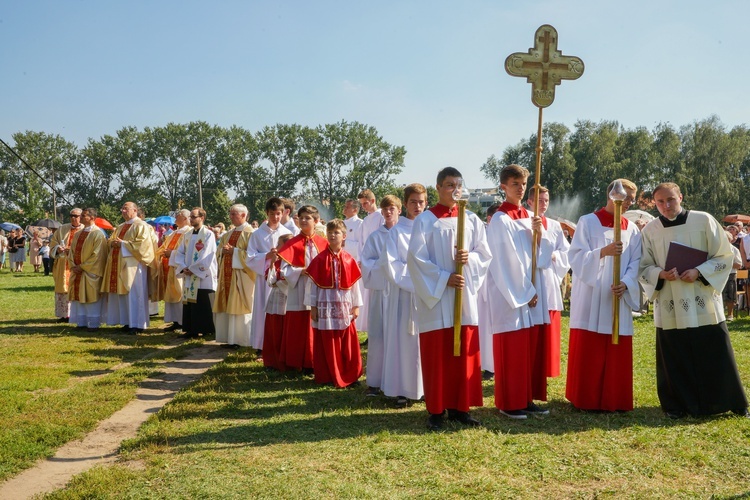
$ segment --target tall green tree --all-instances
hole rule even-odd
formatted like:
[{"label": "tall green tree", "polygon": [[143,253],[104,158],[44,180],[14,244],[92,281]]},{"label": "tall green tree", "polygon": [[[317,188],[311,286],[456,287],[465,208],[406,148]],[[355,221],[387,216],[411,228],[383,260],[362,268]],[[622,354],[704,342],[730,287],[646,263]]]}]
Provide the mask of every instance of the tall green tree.
[{"label": "tall green tree", "polygon": [[306,192],[310,198],[320,200],[323,205],[330,206],[337,214],[345,199],[354,197],[365,188],[371,189],[378,195],[389,190],[394,184],[393,177],[402,171],[406,151],[404,147],[390,145],[379,135],[374,127],[364,125],[357,122],[350,123],[344,121],[337,123],[318,127],[308,144],[312,166],[305,181]]},{"label": "tall green tree", "polygon": [[604,205],[607,198],[606,188],[611,181],[619,177],[620,168],[616,158],[615,152],[619,131],[619,124],[614,121],[603,121],[598,124],[587,120],[579,120],[576,124],[576,129],[571,136],[570,143],[576,166],[574,181],[576,191],[581,194],[583,213],[592,211]]}]

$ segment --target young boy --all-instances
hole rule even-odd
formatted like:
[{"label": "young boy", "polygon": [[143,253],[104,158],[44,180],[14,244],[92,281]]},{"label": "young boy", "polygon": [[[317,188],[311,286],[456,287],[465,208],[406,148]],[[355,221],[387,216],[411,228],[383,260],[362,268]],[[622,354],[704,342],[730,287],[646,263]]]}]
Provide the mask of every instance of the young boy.
[{"label": "young boy", "polygon": [[[265,273],[266,284],[269,290],[267,301],[265,305],[265,313],[263,351],[263,362],[265,367],[284,371],[284,365],[280,360],[284,322],[287,304],[288,285],[281,274],[281,261],[276,253],[268,252],[272,254],[269,260],[269,266]],[[276,250],[280,250],[293,236],[289,233],[279,236]]]},{"label": "young boy", "polygon": [[[539,292],[540,299],[537,307],[541,307],[544,323],[540,325],[540,339],[543,355],[537,362],[534,368],[534,377],[538,380],[548,377],[558,377],[560,373],[561,312],[563,308],[563,300],[560,286],[570,267],[568,259],[569,244],[558,221],[546,217],[545,215],[550,203],[549,189],[541,185],[539,190],[538,211],[544,230],[543,237],[549,241],[551,253],[543,253],[539,255],[546,258],[537,260],[537,275],[536,287]],[[535,196],[533,188],[527,200],[527,205],[533,210],[535,203]]]},{"label": "young boy", "polygon": [[[636,226],[623,217],[618,221],[614,221],[614,203],[608,196],[615,182],[607,187],[607,203],[604,209],[580,217],[570,248],[569,257],[574,276],[571,299],[569,352],[566,388],[566,397],[577,409],[603,411],[629,411],[633,409],[632,337],[633,333],[632,310],[640,309],[640,290],[638,284],[638,274],[641,257],[641,235]],[[627,179],[619,179],[628,195],[621,206],[624,213],[636,198],[637,186]],[[612,344],[613,300],[620,300],[619,343]],[[613,286],[613,258],[620,254],[620,285]],[[621,242],[614,243],[614,222],[621,226]]]},{"label": "young boy", "polygon": [[[489,276],[488,292],[493,340],[493,351],[495,375],[495,404],[501,414],[514,419],[526,419],[528,414],[548,414],[547,410],[539,408],[532,399],[546,400],[546,378],[542,373],[541,380],[534,380],[533,368],[538,356],[543,356],[539,335],[539,325],[544,323],[543,307],[537,307],[540,298],[537,292],[538,288],[531,284],[532,231],[542,232],[543,228],[540,217],[531,218],[521,203],[526,191],[528,170],[518,165],[510,165],[503,168],[500,175],[500,188],[505,192],[506,200],[492,217],[488,231],[488,237],[493,253]],[[539,241],[538,249],[539,261],[544,261],[542,255],[551,253],[549,241],[542,237]]]},{"label": "young boy", "polygon": [[312,260],[322,251],[328,247],[328,240],[314,233],[315,226],[320,217],[317,208],[311,205],[304,205],[298,211],[301,232],[292,238],[277,252],[281,261],[281,273],[288,285],[287,311],[285,316],[281,352],[279,362],[290,368],[313,374],[313,334],[310,316],[310,309],[304,303],[305,294],[309,289],[309,282],[307,268]]},{"label": "young boy", "polygon": [[[265,209],[267,220],[262,223],[259,228],[251,234],[247,246],[247,265],[256,273],[253,312],[253,316],[251,320],[251,346],[256,349],[263,349],[264,343],[265,307],[268,294],[270,290],[266,283],[266,272],[277,254],[277,244],[280,236],[292,233],[280,222],[285,210],[283,200],[273,197],[266,202]],[[272,360],[275,365],[276,360]]]},{"label": "young boy", "polygon": [[[362,265],[361,256],[368,237],[377,230],[384,223],[382,213],[377,210],[377,204],[375,195],[370,189],[366,189],[358,194],[358,200],[362,208],[367,214],[360,225],[356,236],[358,249],[358,264]],[[362,291],[365,305],[361,308],[360,315],[360,324],[367,329],[369,320],[368,315],[369,291],[365,287]]]},{"label": "young boy", "polygon": [[386,247],[388,264],[386,269],[388,279],[392,286],[392,292],[396,297],[397,310],[387,315],[384,336],[383,377],[381,388],[385,397],[396,397],[396,407],[406,407],[408,400],[417,401],[424,395],[423,383],[419,353],[419,338],[414,305],[414,286],[407,268],[407,253],[415,218],[426,209],[427,195],[424,185],[415,183],[409,185],[404,189],[405,217],[399,217],[398,223],[389,230]]},{"label": "young boy", "polygon": [[310,264],[307,270],[312,284],[307,304],[311,307],[310,313],[314,331],[314,370],[315,382],[319,384],[332,383],[335,387],[343,388],[355,384],[362,374],[362,363],[355,321],[358,315],[362,300],[357,282],[362,276],[356,261],[342,248],[347,232],[344,222],[340,219],[334,219],[326,225],[328,245]]},{"label": "young boy", "polygon": [[[415,289],[421,359],[426,408],[430,414],[427,425],[429,430],[438,431],[443,427],[445,410],[448,409],[448,418],[468,426],[482,425],[469,414],[470,407],[483,405],[479,348],[477,299],[479,289],[486,275],[492,256],[486,241],[484,223],[470,211],[465,212],[464,244],[461,250],[456,249],[458,207],[456,201],[461,196],[462,174],[454,167],[446,167],[438,173],[436,186],[440,203],[416,217],[407,253],[407,266]],[[462,308],[460,320],[460,349],[458,357],[454,355],[454,303],[457,292],[462,294]],[[456,262],[463,263],[463,273],[456,273]]]},{"label": "young boy", "polygon": [[386,243],[389,237],[389,230],[397,224],[402,206],[400,201],[396,196],[388,195],[381,200],[380,205],[384,223],[375,230],[368,238],[360,255],[364,286],[370,293],[367,301],[368,311],[368,321],[366,326],[368,334],[368,349],[366,377],[368,388],[365,396],[375,397],[379,394],[383,378],[384,358],[384,339],[385,329],[388,319],[396,314],[398,297],[392,284],[386,279],[388,263],[386,248]]}]

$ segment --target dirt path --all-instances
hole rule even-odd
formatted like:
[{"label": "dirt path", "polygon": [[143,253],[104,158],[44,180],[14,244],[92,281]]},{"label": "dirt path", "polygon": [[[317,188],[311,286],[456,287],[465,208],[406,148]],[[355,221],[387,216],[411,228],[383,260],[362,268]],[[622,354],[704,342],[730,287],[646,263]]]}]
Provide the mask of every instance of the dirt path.
[{"label": "dirt path", "polygon": [[116,461],[120,444],[123,440],[135,437],[137,430],[149,417],[157,412],[188,384],[196,380],[208,369],[225,358],[228,351],[214,342],[210,342],[191,350],[185,357],[166,364],[157,372],[141,383],[134,400],[99,424],[97,428],[80,440],[74,441],[62,446],[52,458],[40,461],[33,467],[0,485],[0,499],[20,499],[50,492],[65,486],[74,475],[81,473],[97,465]]}]

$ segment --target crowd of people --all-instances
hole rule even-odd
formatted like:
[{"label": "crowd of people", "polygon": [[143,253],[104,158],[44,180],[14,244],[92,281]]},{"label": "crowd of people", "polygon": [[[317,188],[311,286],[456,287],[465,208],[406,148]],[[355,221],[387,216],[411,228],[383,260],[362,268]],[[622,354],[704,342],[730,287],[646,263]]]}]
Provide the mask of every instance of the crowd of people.
[{"label": "crowd of people", "polygon": [[[459,224],[462,175],[450,166],[436,175],[437,204],[428,207],[426,188],[420,184],[407,185],[402,197],[386,196],[378,203],[370,189],[345,202],[344,218],[323,222],[316,207],[274,197],[265,202],[266,221],[248,223],[248,209],[239,203],[230,207],[228,229],[206,226],[206,212],[200,207],[175,212],[175,224],[162,234],[146,223],[134,202],[122,204],[122,221],[107,239],[95,226],[96,209],[72,209],[69,222],[55,232],[49,245],[55,283],[55,312],[58,318],[94,332],[104,323],[137,335],[150,326],[150,318],[163,300],[165,328],[188,337],[211,336],[226,346],[256,349],[267,369],[312,374],[316,383],[355,388],[365,372],[366,397],[388,396],[399,408],[424,398],[430,430],[441,430],[446,418],[470,426],[482,425],[469,411],[483,404],[482,378],[494,379],[494,403],[500,414],[518,420],[547,413],[547,378],[561,375],[560,339],[563,283],[572,268],[566,398],[580,411],[629,411],[633,409],[633,313],[642,310],[644,294],[653,303],[656,332],[657,389],[663,411],[671,418],[732,412],[748,417],[747,405],[727,329],[722,295],[735,261],[730,237],[710,214],[683,209],[679,185],[663,182],[652,192],[660,216],[641,228],[623,217],[615,221],[615,201],[607,197],[603,208],[580,218],[571,241],[558,222],[545,216],[551,194],[543,187],[527,196],[528,171],[516,164],[503,168],[499,181],[506,201],[490,209],[485,220],[468,210]],[[620,178],[611,184],[624,187],[623,211],[636,199],[637,185]],[[363,367],[358,330],[367,332],[367,361]],[[690,246],[692,261],[673,245]],[[619,261],[619,280],[612,281]]]}]

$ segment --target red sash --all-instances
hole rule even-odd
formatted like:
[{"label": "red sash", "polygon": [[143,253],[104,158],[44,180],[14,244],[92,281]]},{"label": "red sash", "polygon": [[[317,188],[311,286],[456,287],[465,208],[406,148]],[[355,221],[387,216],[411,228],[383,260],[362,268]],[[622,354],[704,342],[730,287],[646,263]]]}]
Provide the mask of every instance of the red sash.
[{"label": "red sash", "polygon": [[[74,263],[76,266],[80,266],[82,259],[82,250],[85,240],[90,233],[90,231],[84,231],[79,237],[76,243],[73,256]],[[75,274],[71,283],[72,297],[69,299],[75,301],[80,301],[80,287],[82,280],[82,273],[80,274]]]},{"label": "red sash", "polygon": [[[232,268],[232,255],[223,255],[223,248],[221,248],[222,256],[222,269],[221,269],[223,281],[222,281],[224,292],[221,298],[223,301],[223,306],[220,310],[226,311],[228,299],[231,289],[231,282],[233,269]],[[229,237],[227,243],[233,247],[235,247],[237,242],[243,231],[233,231]]]},{"label": "red sash", "polygon": [[[119,245],[112,248],[111,261],[112,262],[110,271],[109,282],[109,293],[117,293],[117,283],[119,271],[118,267],[119,261],[119,256],[121,248]],[[133,224],[130,223],[124,223],[118,237],[121,240],[125,234]]]}]

